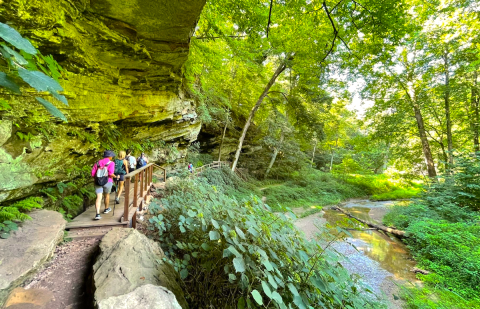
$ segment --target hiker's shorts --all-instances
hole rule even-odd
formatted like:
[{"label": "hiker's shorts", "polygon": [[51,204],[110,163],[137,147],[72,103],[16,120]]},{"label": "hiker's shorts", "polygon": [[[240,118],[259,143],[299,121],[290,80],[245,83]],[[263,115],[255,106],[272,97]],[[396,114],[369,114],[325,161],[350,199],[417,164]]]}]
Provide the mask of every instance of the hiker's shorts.
[{"label": "hiker's shorts", "polygon": [[113,184],[113,182],[109,182],[103,186],[99,186],[95,185],[95,193],[98,194],[103,194],[101,193],[107,194],[111,193],[112,188]]}]

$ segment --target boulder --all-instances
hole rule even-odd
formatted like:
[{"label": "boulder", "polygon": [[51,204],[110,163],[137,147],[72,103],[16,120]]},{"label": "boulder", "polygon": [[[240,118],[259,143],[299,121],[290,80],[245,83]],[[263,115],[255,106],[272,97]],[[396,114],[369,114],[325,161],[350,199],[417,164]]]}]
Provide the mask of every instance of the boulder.
[{"label": "boulder", "polygon": [[17,231],[12,232],[8,239],[0,240],[0,308],[4,304],[5,300],[12,290],[20,285],[38,270],[53,254],[57,245],[63,238],[66,221],[60,213],[54,211],[44,210],[35,210],[29,214],[33,220],[24,222]]},{"label": "boulder", "polygon": [[98,304],[98,309],[123,309],[138,308],[161,309],[179,309],[183,308],[179,304],[174,294],[164,287],[147,284],[137,288],[133,291],[124,295],[111,297],[103,300]]},{"label": "boulder", "polygon": [[[167,260],[162,250],[158,244],[136,230],[123,228],[114,228],[104,236],[100,244],[100,253],[93,267],[93,277],[95,290],[94,297],[96,305],[100,308],[100,304],[109,304],[129,298],[128,294],[133,293],[134,297],[140,301],[139,296],[146,291],[142,290],[134,292],[139,287],[150,284],[156,286],[161,286],[173,292],[179,304],[184,308],[188,307],[187,303],[180,285],[181,282],[178,274]],[[151,294],[152,299],[147,300],[152,302],[158,299],[159,295]],[[126,308],[139,308],[137,307],[123,307]]]}]

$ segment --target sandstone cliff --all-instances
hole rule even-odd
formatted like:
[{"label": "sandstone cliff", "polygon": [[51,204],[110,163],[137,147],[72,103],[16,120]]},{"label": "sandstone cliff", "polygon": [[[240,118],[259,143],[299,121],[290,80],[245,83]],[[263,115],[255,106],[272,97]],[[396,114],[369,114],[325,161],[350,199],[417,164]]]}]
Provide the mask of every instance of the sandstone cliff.
[{"label": "sandstone cliff", "polygon": [[[45,55],[51,54],[65,70],[61,83],[70,106],[57,105],[67,117],[69,122],[65,123],[51,117],[33,98],[37,94],[25,87],[21,96],[0,91],[0,98],[8,101],[13,109],[1,111],[0,136],[0,202],[26,196],[47,185],[77,177],[82,167],[90,165],[98,155],[108,145],[115,145],[119,148],[141,146],[150,150],[156,160],[164,160],[166,156],[181,156],[182,152],[169,153],[168,142],[184,148],[197,137],[201,124],[197,119],[194,102],[184,94],[182,67],[188,56],[190,39],[206,0],[90,0],[14,0],[0,1],[0,21],[8,24],[22,33]],[[158,142],[167,142],[167,146]]]}]

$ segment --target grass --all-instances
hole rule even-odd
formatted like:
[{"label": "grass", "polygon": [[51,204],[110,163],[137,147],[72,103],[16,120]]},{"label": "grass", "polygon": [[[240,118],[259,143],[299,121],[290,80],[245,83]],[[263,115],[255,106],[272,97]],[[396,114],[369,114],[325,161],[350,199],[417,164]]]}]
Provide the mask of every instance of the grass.
[{"label": "grass", "polygon": [[[263,193],[267,198],[267,203],[274,208],[279,204],[286,207],[295,208],[301,207],[306,208],[313,206],[324,207],[322,206],[333,205],[350,198],[366,197],[371,196],[371,200],[391,200],[408,199],[414,197],[421,192],[421,184],[405,181],[400,178],[396,179],[392,179],[385,175],[349,175],[341,177],[315,170],[310,169],[295,173],[290,180],[284,181],[283,183],[276,180],[270,180],[256,181],[255,184],[259,187],[264,188]],[[314,209],[307,211],[314,213],[320,211]]]},{"label": "grass", "polygon": [[421,188],[411,187],[413,188],[405,189],[396,189],[392,191],[379,194],[372,195],[369,199],[376,201],[398,200],[405,199],[409,199],[417,196],[421,192]]},{"label": "grass", "polygon": [[[315,206],[319,207],[336,204],[345,199],[357,197],[366,196],[365,192],[356,186],[347,183],[337,178],[330,174],[314,170],[308,170],[300,175],[292,177],[292,179],[287,181],[282,184],[275,183],[263,190],[263,194],[267,197],[267,202],[273,209],[278,208],[278,204],[291,208],[306,207]],[[316,209],[312,211],[320,211]]]}]

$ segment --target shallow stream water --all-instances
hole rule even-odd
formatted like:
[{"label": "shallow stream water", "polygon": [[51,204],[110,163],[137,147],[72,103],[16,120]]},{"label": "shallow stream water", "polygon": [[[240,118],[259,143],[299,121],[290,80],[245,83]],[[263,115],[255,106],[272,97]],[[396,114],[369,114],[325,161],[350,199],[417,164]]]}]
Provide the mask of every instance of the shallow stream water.
[{"label": "shallow stream water", "polygon": [[[361,225],[356,220],[350,219],[340,212],[332,210],[326,210],[321,213],[298,219],[296,223],[297,227],[305,233],[308,238],[317,237],[318,225],[327,226],[333,234],[338,233],[335,228],[340,227],[348,230],[351,236],[335,243],[332,247],[346,257],[343,266],[353,274],[358,274],[374,293],[384,299],[389,308],[401,308],[402,303],[398,296],[399,292],[399,286],[411,283],[418,283],[414,273],[410,271],[415,265],[406,246],[401,241],[394,237]],[[357,217],[373,223],[381,223],[383,217],[393,202],[374,202],[366,200],[358,200],[345,203],[339,206]]]}]

